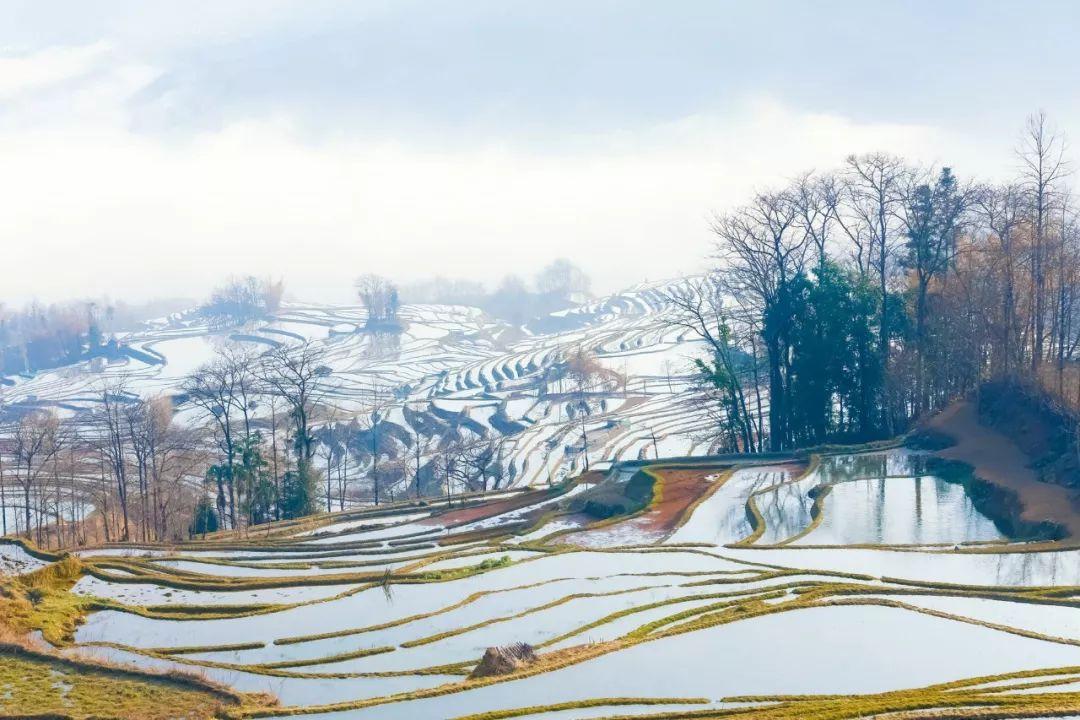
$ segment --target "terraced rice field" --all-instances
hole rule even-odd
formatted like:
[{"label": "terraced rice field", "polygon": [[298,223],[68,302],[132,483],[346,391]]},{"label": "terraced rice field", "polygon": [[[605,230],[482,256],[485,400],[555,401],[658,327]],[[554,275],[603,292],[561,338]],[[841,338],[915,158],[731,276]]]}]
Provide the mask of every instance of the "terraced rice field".
[{"label": "terraced rice field", "polygon": [[[498,487],[546,485],[580,473],[587,466],[619,460],[707,453],[714,448],[709,418],[687,393],[693,360],[704,352],[702,342],[671,322],[673,309],[666,297],[673,284],[653,282],[516,327],[467,306],[405,305],[400,312],[405,329],[399,334],[364,333],[366,312],[362,306],[287,304],[274,318],[223,331],[211,327],[196,313],[173,316],[118,339],[130,350],[124,359],[101,367],[89,362],[28,376],[6,377],[5,401],[11,409],[49,407],[63,415],[77,417],[98,405],[104,384],[124,380],[127,393],[176,395],[185,376],[213,359],[222,345],[257,353],[275,345],[294,346],[308,340],[326,352],[329,387],[319,422],[368,418],[378,405],[378,451],[386,466],[399,458],[413,459],[413,438],[456,434],[466,440],[492,440],[500,442]],[[618,387],[591,392],[586,399],[588,447],[582,447],[581,400],[552,372],[566,353],[579,349],[594,353],[602,364],[622,377]],[[367,484],[373,458],[364,451],[372,442],[360,441],[345,471],[357,487]],[[196,410],[180,404],[179,420],[198,421]],[[404,479],[385,488],[388,497],[407,492]]]},{"label": "terraced rice field", "polygon": [[[653,478],[653,501],[634,516],[594,521],[569,505],[592,490],[576,479],[539,490],[426,504],[400,503],[389,513],[365,509],[283,524],[249,539],[222,535],[170,549],[84,549],[72,591],[90,612],[69,638],[52,638],[68,654],[152,668],[192,670],[241,692],[272,692],[278,704],[248,703],[230,711],[241,717],[347,719],[744,717],[748,718],[1055,717],[1080,714],[1080,551],[1063,543],[1019,544],[1005,539],[959,487],[922,472],[918,454],[899,449],[774,463],[664,462],[613,469],[607,482],[626,482],[640,471]],[[505,674],[470,678],[487,647],[529,643],[538,655]],[[28,570],[48,563],[5,545],[5,555]]]}]

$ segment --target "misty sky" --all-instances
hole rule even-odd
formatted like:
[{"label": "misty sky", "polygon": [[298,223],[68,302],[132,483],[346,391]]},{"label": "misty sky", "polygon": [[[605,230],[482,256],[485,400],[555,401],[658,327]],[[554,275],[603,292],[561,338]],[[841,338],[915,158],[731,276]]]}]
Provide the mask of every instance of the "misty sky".
[{"label": "misty sky", "polygon": [[201,297],[217,281],[232,273],[283,276],[293,295],[312,300],[347,301],[354,275],[375,271],[405,281],[437,274],[472,277],[493,284],[507,272],[529,277],[549,259],[565,255],[584,267],[601,291],[699,269],[709,248],[707,215],[804,169],[834,167],[847,153],[883,149],[928,163],[951,164],[960,175],[1002,176],[1016,168],[1013,150],[1026,114],[1041,107],[1066,134],[1080,132],[1078,98],[1080,4],[1064,2],[612,2],[566,1],[349,2],[238,0],[167,2],[3,1],[0,16],[0,302],[104,295],[133,300],[162,296]]}]

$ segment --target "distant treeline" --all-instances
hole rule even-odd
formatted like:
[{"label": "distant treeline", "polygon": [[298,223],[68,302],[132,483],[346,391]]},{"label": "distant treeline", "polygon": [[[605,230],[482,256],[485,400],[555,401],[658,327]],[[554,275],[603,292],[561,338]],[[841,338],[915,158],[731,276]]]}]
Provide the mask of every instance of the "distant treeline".
[{"label": "distant treeline", "polygon": [[[114,359],[123,355],[125,350],[114,339],[117,333],[139,329],[148,321],[186,311],[198,305],[195,300],[171,298],[133,304],[105,299],[74,300],[46,305],[34,301],[18,311],[0,307],[0,375],[30,373],[59,367],[95,357]],[[215,289],[198,310],[211,326],[229,327],[268,317],[278,310],[284,290],[284,282],[242,275],[229,280]]]},{"label": "distant treeline", "polygon": [[557,259],[538,272],[530,284],[518,275],[506,275],[494,290],[489,291],[482,283],[470,280],[439,277],[402,286],[400,293],[405,302],[466,305],[480,308],[490,315],[517,325],[566,307],[569,302],[586,299],[589,295],[591,281],[583,271],[567,259]]},{"label": "distant treeline", "polygon": [[0,308],[0,375],[32,372],[61,366],[99,355],[116,355],[117,347],[111,340],[115,333],[133,329],[150,319],[181,311],[193,304],[191,300],[171,299],[157,300],[141,304],[131,304],[104,299],[71,301],[46,305],[34,302],[19,310]]}]

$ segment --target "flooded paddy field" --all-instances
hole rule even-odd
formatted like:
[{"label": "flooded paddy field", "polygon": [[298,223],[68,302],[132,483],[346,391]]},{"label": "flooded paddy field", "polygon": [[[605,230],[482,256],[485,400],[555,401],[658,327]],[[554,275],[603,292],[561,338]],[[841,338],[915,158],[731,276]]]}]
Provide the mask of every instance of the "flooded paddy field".
[{"label": "flooded paddy field", "polygon": [[[64,416],[82,422],[99,409],[102,383],[122,383],[133,396],[178,395],[187,377],[226,349],[255,354],[274,348],[296,349],[308,342],[326,356],[325,408],[341,420],[369,415],[374,401],[386,406],[377,420],[381,449],[391,460],[413,459],[410,437],[421,435],[438,441],[454,426],[469,439],[500,443],[496,487],[506,490],[554,483],[582,473],[591,464],[714,451],[715,441],[702,439],[711,423],[707,415],[683,401],[704,343],[672,322],[676,312],[666,294],[685,285],[682,279],[640,284],[534,322],[527,330],[468,306],[411,304],[400,307],[401,332],[380,334],[364,331],[368,311],[361,305],[326,305],[286,302],[274,315],[252,321],[240,331],[221,330],[194,311],[170,316],[122,337],[127,354],[106,364],[82,362],[47,371],[4,378],[8,403],[55,408]],[[584,403],[575,402],[560,369],[570,347],[594,353],[600,366],[623,380]],[[347,485],[364,486],[375,458],[359,452],[341,472]],[[333,534],[385,522],[383,517],[358,522],[349,518],[311,535]],[[206,420],[189,402],[177,406],[177,419],[187,424]],[[407,482],[396,476],[384,490],[385,496],[401,498],[412,494]],[[47,503],[54,514],[84,514],[81,505],[71,506],[66,498]],[[10,528],[21,521],[12,495],[4,505]],[[332,503],[339,508],[361,499],[355,494]],[[265,419],[266,407],[252,408],[253,416]],[[401,521],[422,522],[422,512]],[[433,451],[420,460],[431,463]]]},{"label": "flooded paddy field", "polygon": [[[273,693],[279,702],[233,710],[241,716],[358,719],[698,717],[798,718],[917,717],[948,708],[951,717],[1057,717],[1080,712],[1080,554],[1070,543],[1021,543],[1005,538],[959,485],[927,473],[918,453],[898,449],[770,464],[658,463],[608,475],[615,486],[642,471],[652,480],[652,501],[625,516],[590,519],[578,506],[602,485],[574,484],[519,496],[495,495],[468,504],[411,503],[328,516],[321,525],[244,539],[224,534],[164,551],[97,548],[79,552],[80,575],[70,590],[90,611],[68,638],[53,638],[63,653],[152,668],[195,672],[240,691]],[[522,661],[491,674],[484,653],[520,643],[531,648]],[[32,569],[49,565],[8,544],[3,557]]]}]

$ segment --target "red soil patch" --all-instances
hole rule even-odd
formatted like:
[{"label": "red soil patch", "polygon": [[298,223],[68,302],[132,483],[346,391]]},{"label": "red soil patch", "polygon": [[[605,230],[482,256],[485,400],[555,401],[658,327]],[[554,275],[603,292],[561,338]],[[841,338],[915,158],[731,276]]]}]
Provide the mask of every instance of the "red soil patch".
[{"label": "red soil patch", "polygon": [[646,523],[645,527],[649,530],[666,534],[674,529],[691,505],[707,491],[717,487],[718,478],[706,479],[710,475],[714,476],[727,472],[727,468],[718,468],[696,469],[666,469],[654,471],[663,479],[661,500],[640,517]]},{"label": "red soil patch", "polygon": [[1064,527],[1072,538],[1080,537],[1080,515],[1073,510],[1068,490],[1061,486],[1040,482],[1035,471],[1029,467],[1031,460],[1010,437],[980,423],[976,410],[970,402],[956,402],[930,420],[927,425],[954,438],[957,445],[935,453],[941,457],[963,461],[973,466],[977,475],[987,481],[1018,493],[1023,509],[1021,516],[1025,519],[1034,522],[1049,520]]},{"label": "red soil patch", "polygon": [[661,478],[660,499],[639,516],[603,527],[569,534],[561,539],[565,542],[595,547],[660,541],[675,529],[691,507],[706,493],[718,488],[722,481],[717,479],[708,480],[707,476],[715,476],[728,472],[728,467],[715,467],[654,469],[654,473]]}]

